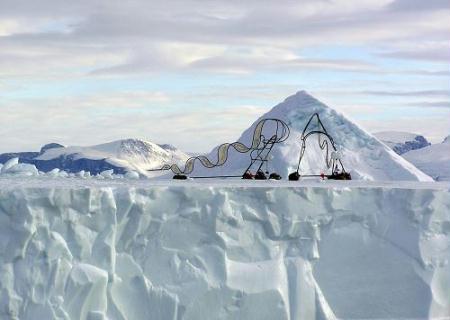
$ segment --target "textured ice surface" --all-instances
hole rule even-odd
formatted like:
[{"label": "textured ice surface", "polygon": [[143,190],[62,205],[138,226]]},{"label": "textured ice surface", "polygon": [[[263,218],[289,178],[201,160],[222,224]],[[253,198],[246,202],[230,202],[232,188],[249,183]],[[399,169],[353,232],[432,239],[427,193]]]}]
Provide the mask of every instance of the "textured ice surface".
[{"label": "textured ice surface", "polygon": [[107,180],[85,180],[80,179],[36,180],[25,181],[0,179],[0,319],[301,319],[444,319],[450,317],[450,195],[448,184],[370,185],[338,183],[296,184],[260,183],[254,184],[237,182],[233,185],[197,183],[159,183]]}]

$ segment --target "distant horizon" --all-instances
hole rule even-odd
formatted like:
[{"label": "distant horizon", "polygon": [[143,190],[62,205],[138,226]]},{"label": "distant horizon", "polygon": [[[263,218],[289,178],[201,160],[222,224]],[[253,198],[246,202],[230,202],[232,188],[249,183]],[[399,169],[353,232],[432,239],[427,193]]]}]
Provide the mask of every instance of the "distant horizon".
[{"label": "distant horizon", "polygon": [[[97,143],[93,143],[82,145],[74,145],[66,144],[56,141],[50,141],[40,146],[35,150],[6,151],[7,152],[0,151],[0,154],[5,153],[12,152],[10,153],[19,152],[39,152],[42,147],[46,145],[55,143],[63,145],[65,147],[87,147],[99,145],[107,144],[118,141],[131,140],[138,140],[153,143],[160,145],[168,144],[173,146],[180,150],[190,154],[195,153],[206,153],[210,151],[215,146],[208,150],[186,150],[181,148],[174,144],[165,142],[161,142],[146,138],[127,137],[123,137],[118,139],[105,141],[101,141]],[[404,133],[421,135],[425,137],[430,143],[434,144],[443,142],[444,139],[450,135],[445,136],[440,140],[436,141],[432,141],[427,137],[419,133],[403,131],[390,130],[382,131],[370,132],[366,130],[366,131],[373,135],[378,133],[389,132]],[[265,113],[255,117],[250,123],[249,126],[253,123],[260,117],[264,115]],[[248,127],[246,127],[233,139],[233,141],[237,140],[242,133]],[[231,140],[229,141],[223,141],[220,143],[228,142],[232,142]]]},{"label": "distant horizon", "polygon": [[450,2],[446,0],[334,0],[315,0],[278,2],[269,0],[229,1],[214,0],[198,2],[194,0],[110,2],[99,0],[64,3],[51,0],[31,2],[24,0],[4,0],[0,12],[0,152],[33,151],[50,142],[72,145],[87,146],[127,138],[136,138],[162,144],[167,143],[192,152],[206,152],[221,142],[232,141],[259,116],[297,91],[305,90],[324,103],[348,116],[368,132],[401,131],[421,134],[433,143],[441,142],[450,132]]}]

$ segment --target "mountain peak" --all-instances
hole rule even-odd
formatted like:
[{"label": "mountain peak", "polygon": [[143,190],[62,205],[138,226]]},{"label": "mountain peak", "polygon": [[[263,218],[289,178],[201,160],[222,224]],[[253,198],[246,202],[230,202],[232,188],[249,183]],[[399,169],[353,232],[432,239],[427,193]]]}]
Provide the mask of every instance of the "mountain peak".
[{"label": "mountain peak", "polygon": [[293,95],[298,96],[312,96],[305,90],[300,90],[298,91]]},{"label": "mountain peak", "polygon": [[266,116],[270,115],[271,117],[276,118],[294,118],[296,114],[300,113],[304,113],[307,109],[311,111],[311,113],[322,111],[330,109],[330,108],[314,97],[305,90],[301,90],[288,97],[282,102],[272,108]]},{"label": "mountain peak", "polygon": [[178,150],[176,147],[170,144],[158,144],[158,146],[165,150],[175,151]]},{"label": "mountain peak", "polygon": [[89,147],[99,150],[117,153],[140,154],[150,153],[154,152],[161,153],[175,151],[179,151],[176,147],[169,145],[159,145],[153,142],[141,139],[135,138],[126,138],[109,142]]},{"label": "mountain peak", "polygon": [[311,95],[311,94],[304,90],[301,90],[286,98],[285,101],[292,100],[302,101],[309,100],[319,101]]},{"label": "mountain peak", "polygon": [[118,141],[122,147],[135,147],[144,146],[153,145],[155,144],[141,139],[133,138],[128,138],[126,139],[118,140]]},{"label": "mountain peak", "polygon": [[49,143],[45,145],[41,148],[39,153],[42,154],[47,150],[55,148],[64,148],[64,145],[62,145],[58,143]]}]

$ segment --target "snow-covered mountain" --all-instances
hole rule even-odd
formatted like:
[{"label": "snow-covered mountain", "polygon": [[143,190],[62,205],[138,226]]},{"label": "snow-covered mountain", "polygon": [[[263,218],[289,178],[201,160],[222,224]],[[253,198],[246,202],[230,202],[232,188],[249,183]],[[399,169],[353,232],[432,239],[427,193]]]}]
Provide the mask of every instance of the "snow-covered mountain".
[{"label": "snow-covered mountain", "polygon": [[450,136],[447,136],[442,143],[434,144],[418,150],[413,150],[403,154],[404,158],[412,163],[421,170],[438,181],[450,181]]},{"label": "snow-covered mountain", "polygon": [[[185,153],[174,147],[168,144],[160,145],[147,141],[136,139],[125,139],[92,146],[73,146],[61,148],[52,148],[47,150],[33,160],[40,162],[51,161],[66,159],[71,159],[74,161],[86,159],[94,161],[101,161],[114,167],[121,168],[125,170],[134,170],[140,172],[144,172],[149,169],[159,167],[168,162],[174,162],[176,163],[183,162],[189,157]],[[75,171],[85,170],[87,169],[76,168]]]},{"label": "snow-covered mountain", "polygon": [[421,135],[407,132],[389,131],[380,132],[374,133],[375,138],[376,137],[391,148],[398,154],[401,155],[411,150],[415,150],[429,146],[431,143],[427,141],[425,137]]},{"label": "snow-covered mountain", "polygon": [[64,146],[60,144],[56,143],[50,143],[41,147],[40,151],[38,152],[14,152],[4,153],[0,154],[0,164],[4,164],[10,160],[16,158],[18,159],[20,163],[29,163],[33,164],[34,159],[40,155],[42,155],[46,150],[54,148],[64,148]]},{"label": "snow-covered mountain", "polygon": [[[272,160],[268,171],[279,173],[285,178],[296,169],[301,145],[300,137],[303,129],[312,114],[318,113],[325,127],[343,153],[342,160],[347,171],[351,172],[353,179],[374,180],[407,180],[432,181],[432,178],[422,172],[385,145],[341,114],[316,99],[304,91],[300,91],[274,107],[255,122],[240,136],[239,141],[247,145],[251,144],[255,126],[261,119],[270,118],[277,118],[286,122],[291,130],[289,139],[283,143],[275,146],[272,152]],[[204,169],[197,165],[193,175],[242,174],[249,162],[249,154],[242,154],[230,149],[228,162],[224,166],[211,169]],[[307,150],[300,169],[300,174],[306,174],[326,172],[326,168],[323,151],[318,146],[317,139],[313,138],[308,142]],[[217,159],[217,150],[216,148],[207,156],[211,159]]]},{"label": "snow-covered mountain", "polygon": [[96,174],[106,170],[111,170],[119,174],[131,170],[146,174],[146,170],[160,167],[166,163],[177,163],[184,162],[189,156],[175,147],[168,144],[159,145],[151,142],[135,139],[124,139],[103,144],[88,146],[70,146],[66,147],[54,143],[43,146],[39,152],[9,153],[0,155],[0,162],[3,163],[12,158],[19,157],[19,162],[33,164],[41,171],[47,172],[55,168],[69,172],[89,171],[92,174]]}]

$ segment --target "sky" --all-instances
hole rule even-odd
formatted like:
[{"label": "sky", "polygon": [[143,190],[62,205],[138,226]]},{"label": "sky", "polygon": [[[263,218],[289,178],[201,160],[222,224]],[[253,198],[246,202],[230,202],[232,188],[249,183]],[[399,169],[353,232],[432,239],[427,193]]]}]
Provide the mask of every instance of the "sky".
[{"label": "sky", "polygon": [[390,130],[420,133],[436,144],[450,133],[450,0],[243,0],[182,0],[147,1],[81,0],[73,1],[51,0],[0,0],[0,151],[34,151],[50,141],[68,145],[90,145],[126,138],[137,138],[159,143],[170,143],[186,151],[205,152],[217,144],[236,140],[244,129],[272,107],[297,91],[305,90],[318,99],[346,115],[370,132]]}]

